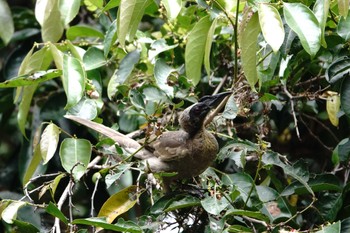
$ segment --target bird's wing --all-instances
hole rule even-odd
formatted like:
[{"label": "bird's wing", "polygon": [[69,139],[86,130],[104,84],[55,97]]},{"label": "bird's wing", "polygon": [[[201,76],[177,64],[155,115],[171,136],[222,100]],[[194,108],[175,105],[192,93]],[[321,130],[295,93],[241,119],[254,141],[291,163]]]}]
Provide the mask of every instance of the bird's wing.
[{"label": "bird's wing", "polygon": [[191,152],[190,143],[188,143],[188,139],[189,137],[187,133],[183,131],[172,131],[170,132],[166,132],[161,135],[157,140],[150,144],[150,147],[154,150],[153,153],[158,158],[163,161],[168,161],[177,160],[184,157],[188,156]]}]

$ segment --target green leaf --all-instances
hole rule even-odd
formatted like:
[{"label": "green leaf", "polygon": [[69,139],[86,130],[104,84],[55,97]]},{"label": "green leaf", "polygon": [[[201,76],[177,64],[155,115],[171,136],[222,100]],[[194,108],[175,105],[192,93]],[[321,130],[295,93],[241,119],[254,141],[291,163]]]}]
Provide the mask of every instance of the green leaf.
[{"label": "green leaf", "polygon": [[153,0],[121,0],[120,5],[118,10],[117,23],[118,36],[119,42],[122,47],[125,47],[125,41],[132,41],[137,30],[137,28],[141,20],[145,10],[147,6],[151,4]]},{"label": "green leaf", "polygon": [[64,109],[68,109],[72,107],[78,103],[82,98],[84,94],[85,88],[86,73],[85,72],[80,61],[79,60],[75,58],[65,54],[63,58],[63,76],[62,74],[63,85],[67,98],[67,103]]},{"label": "green leaf", "polygon": [[69,28],[66,32],[67,39],[72,41],[76,39],[77,38],[91,37],[96,38],[94,37],[103,39],[104,38],[104,34],[97,30],[91,27],[87,26],[77,25],[78,26],[73,26]]},{"label": "green leaf", "polygon": [[332,161],[334,165],[338,165],[340,163],[346,163],[349,161],[350,155],[350,139],[348,138],[343,138],[338,144],[334,150],[332,154]]},{"label": "green leaf", "polygon": [[32,50],[29,52],[23,61],[20,68],[18,75],[22,75],[34,73],[37,71],[44,71],[48,69],[51,64],[53,58],[51,52],[48,47],[43,47],[43,48],[39,50],[32,54],[31,55]]},{"label": "green leaf", "polygon": [[46,164],[54,155],[56,151],[58,145],[60,130],[55,124],[51,123],[45,128],[45,129],[42,134],[40,142],[40,152],[43,159],[43,164]]},{"label": "green leaf", "polygon": [[63,69],[63,53],[59,50],[58,49],[54,44],[50,43],[49,42],[49,47],[55,64],[58,69],[61,70]]},{"label": "green leaf", "polygon": [[183,197],[172,201],[167,207],[164,211],[167,212],[177,210],[183,208],[185,208],[195,206],[199,206],[200,204],[201,203],[199,199],[193,196],[189,195]]},{"label": "green leaf", "polygon": [[19,108],[17,116],[17,120],[19,128],[23,136],[27,137],[26,136],[25,128],[29,111],[31,105],[31,101],[33,97],[35,91],[36,91],[38,84],[34,84],[32,85],[23,87],[22,92],[22,99],[19,105]]},{"label": "green leaf", "polygon": [[242,210],[236,209],[232,209],[234,210],[229,210],[225,215],[225,217],[233,215],[234,216],[238,215],[239,216],[244,216],[260,220],[267,222],[269,222],[269,218],[265,215],[261,213],[256,211]]},{"label": "green leaf", "polygon": [[[117,20],[114,20],[109,27],[106,33],[103,44],[104,44],[104,56],[107,57],[110,50],[112,46],[115,42],[117,38]],[[112,2],[111,0],[110,2]]]},{"label": "green leaf", "polygon": [[145,108],[145,103],[144,99],[142,95],[139,91],[135,89],[131,89],[129,93],[129,98],[131,102],[136,108],[143,109]]},{"label": "green leaf", "polygon": [[330,5],[330,1],[328,0],[317,0],[313,8],[313,11],[317,19],[318,19],[319,25],[321,29],[321,40],[322,46],[326,48],[327,46],[325,39],[325,29],[327,21],[328,14]]},{"label": "green leaf", "polygon": [[212,196],[208,196],[201,200],[200,202],[205,211],[209,213],[209,214],[218,215],[227,207],[230,205],[230,204],[226,198],[222,197],[221,197],[220,201],[215,195]]},{"label": "green leaf", "polygon": [[272,5],[271,4],[259,3],[258,6],[259,21],[262,32],[264,37],[266,41],[271,47],[274,52],[277,53],[283,43],[285,34],[282,20],[279,13],[276,8]]},{"label": "green leaf", "polygon": [[176,71],[171,67],[170,67],[166,64],[164,60],[160,59],[157,59],[155,64],[154,71],[154,76],[158,87],[162,90],[171,98],[174,96],[174,88],[168,85],[168,78],[170,74],[174,71]]},{"label": "green leaf", "polygon": [[37,169],[42,159],[40,151],[40,146],[39,144],[35,146],[34,150],[33,155],[29,164],[23,177],[22,185],[25,186],[31,178]]},{"label": "green leaf", "polygon": [[110,9],[114,8],[120,5],[120,1],[122,0],[110,0],[105,6],[102,10],[103,12],[104,10],[104,12],[109,10]]},{"label": "green leaf", "polygon": [[50,202],[46,208],[45,211],[51,215],[61,220],[64,224],[68,225],[68,220],[65,216],[57,207],[54,203]]},{"label": "green leaf", "polygon": [[95,100],[87,98],[88,97],[83,97],[77,104],[68,110],[68,114],[78,116],[84,119],[91,120],[95,119],[97,116],[98,115],[97,104]]},{"label": "green leaf", "polygon": [[337,34],[342,37],[345,41],[349,41],[350,39],[350,17],[345,17],[347,18],[341,17],[338,24],[337,29]]},{"label": "green leaf", "polygon": [[123,175],[126,171],[130,169],[131,165],[132,164],[121,164],[117,166],[117,171],[115,171],[115,169],[113,174],[107,174],[105,178],[106,187],[107,189]]},{"label": "green leaf", "polygon": [[292,166],[288,164],[283,163],[280,159],[279,155],[277,153],[273,152],[268,152],[264,154],[262,158],[262,162],[266,165],[274,165],[279,167],[283,169],[284,173],[292,177],[304,185],[304,186],[308,191],[308,192],[314,196],[314,193],[308,183],[307,183],[309,179],[309,173],[306,167],[306,164],[301,160],[300,160]]},{"label": "green leaf", "polygon": [[80,0],[60,0],[59,3],[59,11],[60,9],[61,20],[64,26],[66,26],[75,18],[79,11],[80,7]]},{"label": "green leaf", "polygon": [[256,68],[257,62],[257,58],[256,54],[257,52],[258,36],[260,32],[260,28],[258,15],[256,12],[250,19],[246,26],[241,33],[240,45],[241,47],[241,57],[242,67],[246,78],[251,88],[255,91],[255,85],[258,81],[257,66]]},{"label": "green leaf", "polygon": [[336,83],[339,79],[343,78],[344,76],[350,72],[350,58],[342,57],[332,62],[327,68],[325,72],[325,77],[328,82],[332,84]]},{"label": "green leaf", "polygon": [[3,41],[4,45],[7,45],[10,41],[13,35],[14,31],[14,23],[12,18],[11,11],[6,1],[4,0],[0,0],[0,37]]},{"label": "green leaf", "polygon": [[349,0],[338,0],[338,6],[339,14],[345,18],[347,18],[348,13],[349,9]]},{"label": "green leaf", "polygon": [[26,75],[22,75],[11,79],[4,82],[0,83],[0,88],[11,88],[16,87],[27,86],[36,84],[44,82],[60,76],[62,75],[62,71],[61,70],[53,69],[55,70],[39,71],[34,72],[36,73]]},{"label": "green leaf", "polygon": [[194,86],[198,84],[201,78],[201,69],[205,52],[208,33],[211,26],[210,16],[209,15],[200,19],[198,23],[194,27],[191,31],[188,37],[188,41],[185,50],[185,58],[186,74],[188,79],[193,81]]},{"label": "green leaf", "polygon": [[350,75],[348,74],[343,80],[342,84],[341,85],[340,100],[341,98],[341,107],[345,114],[349,117],[350,117],[350,81]]},{"label": "green leaf", "polygon": [[63,173],[59,174],[59,175],[55,177],[54,181],[49,184],[49,186],[51,190],[51,193],[53,199],[58,185],[60,183],[61,179],[65,177],[67,175],[64,173]]},{"label": "green leaf", "polygon": [[106,65],[107,62],[104,56],[104,55],[103,51],[95,47],[90,47],[86,52],[83,57],[83,61],[84,65],[86,71],[98,68],[102,66]]},{"label": "green leaf", "polygon": [[2,220],[7,223],[10,224],[12,224],[17,217],[18,210],[22,207],[26,205],[26,202],[20,201],[13,201],[2,211],[1,216]]},{"label": "green leaf", "polygon": [[113,222],[115,218],[131,209],[136,203],[139,195],[137,186],[133,185],[126,188],[114,194],[110,197],[107,200],[103,205],[100,210],[98,214],[98,217],[106,217],[107,224]]},{"label": "green leaf", "polygon": [[343,231],[343,222],[337,221],[337,222],[330,224],[332,225],[321,226],[321,230],[320,230],[314,233],[338,233],[345,232],[347,231]]},{"label": "green leaf", "polygon": [[306,6],[300,3],[284,3],[284,15],[287,23],[290,27],[298,36],[303,47],[307,53],[314,57],[318,51],[320,47],[321,43],[321,31],[318,20],[312,11]]},{"label": "green leaf", "polygon": [[15,231],[19,233],[25,232],[26,233],[37,233],[41,231],[32,224],[28,222],[18,220],[14,220],[12,225],[14,230],[15,229],[16,229]]},{"label": "green leaf", "polygon": [[64,29],[61,19],[61,16],[59,6],[59,0],[40,0],[42,1],[37,1],[35,8],[35,16],[42,28],[41,33],[42,31],[42,37],[43,41],[48,42],[48,41],[53,42],[53,43],[58,41],[62,36]]},{"label": "green leaf", "polygon": [[320,193],[320,194],[317,198],[317,202],[315,203],[315,207],[321,215],[324,222],[333,222],[336,218],[343,205],[343,197],[342,193],[332,193],[326,192],[324,193]]},{"label": "green leaf", "polygon": [[204,66],[206,70],[208,76],[210,77],[210,55],[212,43],[214,37],[214,33],[216,28],[218,18],[219,17],[215,18],[211,25],[209,30],[208,33],[205,45],[204,62]]},{"label": "green leaf", "polygon": [[140,51],[138,50],[134,50],[126,55],[120,63],[119,69],[116,72],[111,78],[108,84],[107,92],[109,99],[112,99],[116,92],[119,85],[124,83],[131,73],[134,68],[135,64],[139,61],[140,57]]},{"label": "green leaf", "polygon": [[76,219],[71,223],[74,224],[78,224],[92,226],[99,227],[107,230],[111,230],[117,232],[122,232],[139,233],[143,232],[141,228],[137,225],[134,223],[130,221],[124,221],[123,219],[119,218],[117,223],[113,224],[107,223],[105,218],[103,217],[93,217],[89,218],[81,219]]},{"label": "green leaf", "polygon": [[222,116],[227,119],[232,120],[236,118],[239,110],[236,104],[235,99],[233,95],[231,95],[228,100],[223,113]]},{"label": "green leaf", "polygon": [[73,173],[72,174],[75,180],[79,180],[84,174],[87,168],[88,163],[90,162],[92,147],[90,141],[83,139],[69,138],[65,138],[61,144],[60,149],[60,157],[63,168],[69,173]]},{"label": "green leaf", "polygon": [[162,0],[162,4],[163,4],[165,8],[167,13],[167,17],[169,20],[173,20],[177,17],[181,10],[182,6],[182,1],[180,0]]}]

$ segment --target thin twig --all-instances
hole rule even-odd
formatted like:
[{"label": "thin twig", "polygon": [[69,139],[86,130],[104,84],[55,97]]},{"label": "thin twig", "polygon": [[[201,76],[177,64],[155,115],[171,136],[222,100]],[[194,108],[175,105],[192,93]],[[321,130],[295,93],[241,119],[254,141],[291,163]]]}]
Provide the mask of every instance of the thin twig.
[{"label": "thin twig", "polygon": [[295,111],[294,106],[293,96],[291,94],[287,89],[286,85],[283,85],[284,91],[289,98],[290,98],[291,108],[292,114],[294,121],[296,132],[298,139],[301,140],[298,126],[298,122],[297,120]]}]

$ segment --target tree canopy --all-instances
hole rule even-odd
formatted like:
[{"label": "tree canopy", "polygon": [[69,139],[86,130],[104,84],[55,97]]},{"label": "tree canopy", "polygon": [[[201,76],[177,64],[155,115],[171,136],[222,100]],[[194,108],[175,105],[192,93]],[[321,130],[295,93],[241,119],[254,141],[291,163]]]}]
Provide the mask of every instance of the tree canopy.
[{"label": "tree canopy", "polygon": [[[350,29],[349,0],[307,0],[280,1],[258,0],[77,0],[0,1],[0,193],[0,231],[9,232],[89,232],[107,231],[128,232],[293,232],[347,232],[350,227],[349,163],[350,157],[349,123],[350,111],[350,62],[349,53]],[[163,177],[175,175],[170,173],[153,174],[157,182],[151,181],[145,171],[147,165],[133,157],[138,151],[128,149],[121,140],[127,140],[138,145],[165,132],[179,129],[178,117],[181,112],[204,96],[229,91],[233,93],[211,116],[207,128],[218,139],[220,150],[212,166],[198,177],[177,181],[167,194],[159,186]]]}]

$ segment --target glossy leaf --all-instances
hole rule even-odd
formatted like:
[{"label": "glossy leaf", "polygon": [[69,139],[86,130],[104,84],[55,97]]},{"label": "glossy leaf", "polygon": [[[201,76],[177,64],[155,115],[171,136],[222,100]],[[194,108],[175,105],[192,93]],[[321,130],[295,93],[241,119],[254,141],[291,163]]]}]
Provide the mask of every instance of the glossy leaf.
[{"label": "glossy leaf", "polygon": [[337,29],[337,31],[338,35],[342,37],[345,41],[349,41],[350,39],[350,17],[345,17],[347,18],[341,17],[338,24]]},{"label": "glossy leaf", "polygon": [[61,162],[63,167],[67,172],[72,174],[75,180],[79,180],[85,173],[87,166],[90,161],[92,148],[90,141],[83,139],[69,138],[65,138],[61,144],[60,149],[60,156]]},{"label": "glossy leaf", "polygon": [[230,203],[228,201],[226,198],[222,197],[219,200],[215,195],[213,196],[208,196],[201,200],[200,202],[202,206],[209,214],[218,215],[227,207],[228,207]]},{"label": "glossy leaf", "polygon": [[26,205],[26,202],[20,201],[13,201],[2,211],[1,216],[2,220],[7,223],[10,224],[12,224],[17,217],[18,210],[22,207]]},{"label": "glossy leaf", "polygon": [[[110,50],[112,46],[115,42],[117,39],[117,22],[118,21],[114,20],[109,27],[106,33],[103,44],[104,44],[104,56],[107,57]],[[110,2],[112,2],[111,0]]]},{"label": "glossy leaf", "polygon": [[103,39],[105,35],[96,29],[88,26],[77,25],[69,28],[66,32],[67,39],[74,41],[76,38],[84,38],[86,37],[99,38]]},{"label": "glossy leaf", "polygon": [[77,59],[68,55],[64,55],[63,60],[63,76],[62,74],[63,85],[67,98],[67,103],[64,109],[68,109],[72,107],[78,103],[84,95],[85,87],[86,74],[80,61]]},{"label": "glossy leaf", "polygon": [[14,31],[14,23],[12,17],[11,11],[9,7],[7,2],[4,0],[0,0],[0,37],[5,45],[7,45],[10,41],[13,35]]},{"label": "glossy leaf", "polygon": [[45,164],[49,161],[51,160],[55,153],[58,145],[60,130],[55,124],[51,123],[45,128],[45,129],[42,134],[40,142],[40,152],[43,159],[43,164]]},{"label": "glossy leaf", "polygon": [[182,1],[180,0],[162,0],[162,4],[163,4],[166,10],[168,19],[170,20],[174,20],[177,17],[181,10],[182,6]]},{"label": "glossy leaf", "polygon": [[17,116],[17,120],[19,128],[22,134],[22,135],[26,136],[25,128],[26,128],[27,119],[29,112],[31,104],[31,101],[33,97],[35,91],[36,91],[38,84],[34,84],[32,85],[23,87],[22,94],[22,99],[19,105],[19,110]]},{"label": "glossy leaf", "polygon": [[121,0],[120,5],[118,10],[117,23],[118,37],[120,45],[123,47],[125,46],[125,41],[131,42],[133,39],[145,10],[147,6],[151,4],[153,0]]},{"label": "glossy leaf", "polygon": [[339,14],[345,18],[347,18],[348,13],[349,9],[349,0],[338,0],[338,6]]},{"label": "glossy leaf", "polygon": [[107,62],[104,56],[103,51],[95,47],[90,47],[86,52],[83,57],[83,61],[84,67],[86,71],[98,68],[102,66],[106,65]]},{"label": "glossy leaf", "polygon": [[320,194],[317,199],[317,201],[315,205],[316,210],[317,209],[324,220],[324,221],[331,222],[335,221],[338,214],[343,204],[343,197],[342,193],[334,193],[326,192],[324,193],[320,193]]},{"label": "glossy leaf", "polygon": [[79,11],[80,7],[80,0],[60,0],[59,3],[59,8],[62,22],[64,26],[66,26],[75,18]]},{"label": "glossy leaf", "polygon": [[62,212],[58,209],[56,205],[51,202],[50,202],[46,208],[46,212],[59,219],[65,224],[68,225],[68,220]]},{"label": "glossy leaf", "polygon": [[120,218],[116,224],[112,224],[108,223],[104,217],[94,217],[90,218],[80,219],[76,219],[71,223],[76,224],[85,225],[98,227],[107,230],[111,230],[115,232],[122,232],[139,233],[143,232],[141,228],[137,225],[134,223],[130,221],[124,221],[124,220]]},{"label": "glossy leaf", "polygon": [[176,71],[171,67],[170,67],[166,64],[164,60],[160,59],[157,59],[155,64],[154,71],[154,76],[158,87],[166,93],[170,98],[174,96],[174,88],[168,85],[168,78],[170,74],[174,71]]},{"label": "glossy leaf", "polygon": [[207,38],[211,25],[210,16],[206,16],[201,18],[191,31],[188,37],[188,41],[185,50],[185,58],[186,74],[188,79],[192,81],[194,85],[198,84],[201,78],[201,70],[206,47]]},{"label": "glossy leaf", "polygon": [[96,118],[98,113],[97,106],[97,104],[95,100],[87,98],[88,97],[83,97],[77,104],[68,110],[68,114],[70,114],[83,118],[83,119],[92,120]]},{"label": "glossy leaf", "polygon": [[336,165],[340,163],[346,163],[349,161],[350,157],[350,142],[349,138],[343,138],[338,144],[334,150],[332,156],[332,161],[334,165]]},{"label": "glossy leaf", "polygon": [[11,88],[16,87],[27,86],[36,84],[41,83],[60,76],[62,75],[62,70],[58,70],[54,69],[56,70],[38,71],[32,74],[19,76],[11,79],[4,82],[0,83],[0,88]]},{"label": "glossy leaf", "polygon": [[255,91],[255,85],[258,80],[257,68],[256,66],[257,62],[257,58],[256,54],[257,52],[258,36],[260,32],[260,28],[258,14],[255,13],[250,19],[246,26],[241,33],[240,40],[241,53],[242,67],[246,78],[251,88]]},{"label": "glossy leaf", "polygon": [[328,0],[317,0],[313,8],[313,11],[317,19],[318,19],[319,25],[321,29],[321,42],[323,47],[327,47],[327,45],[325,39],[325,29],[327,21],[328,14],[330,5],[330,1]]},{"label": "glossy leaf", "polygon": [[64,29],[63,24],[61,20],[61,15],[59,7],[59,0],[39,0],[36,4],[35,11],[35,15],[42,28],[41,33],[42,31],[42,37],[43,41],[48,42],[48,41],[53,42],[57,42],[62,36]]},{"label": "glossy leaf", "polygon": [[107,200],[103,205],[100,210],[98,214],[98,217],[106,217],[107,224],[113,222],[115,218],[122,214],[126,212],[136,204],[139,195],[137,192],[138,188],[134,185],[126,188],[114,194],[110,197]]},{"label": "glossy leaf", "polygon": [[142,95],[138,90],[132,89],[131,89],[129,93],[129,98],[131,102],[136,108],[141,109],[145,109],[145,103],[144,99]]},{"label": "glossy leaf", "polygon": [[23,187],[24,187],[34,174],[39,166],[42,159],[40,151],[40,146],[39,144],[35,146],[34,150],[33,155],[27,168],[23,177],[22,183]]},{"label": "glossy leaf", "polygon": [[154,60],[158,54],[162,53],[162,52],[170,50],[178,46],[178,44],[170,45],[169,46],[165,40],[166,39],[159,39],[161,40],[157,40],[152,43],[148,53],[148,58],[153,64],[154,62]]},{"label": "glossy leaf", "polygon": [[329,119],[332,124],[332,126],[333,124],[336,128],[339,124],[338,114],[340,110],[340,97],[336,92],[336,94],[329,96],[326,101],[326,108]]},{"label": "glossy leaf", "polygon": [[341,107],[345,114],[349,117],[350,117],[350,81],[350,76],[348,75],[346,76],[345,76],[343,81],[341,85],[341,89],[340,96]]},{"label": "glossy leaf", "polygon": [[63,69],[63,54],[54,44],[50,43],[49,42],[49,47],[55,64],[58,69],[61,70]]},{"label": "glossy leaf", "polygon": [[336,60],[329,65],[326,70],[325,75],[326,80],[330,83],[333,84],[335,83],[342,78],[347,74],[350,72],[350,58],[344,57],[343,57]]},{"label": "glossy leaf", "polygon": [[138,50],[134,50],[126,55],[120,63],[119,69],[116,72],[111,78],[108,84],[107,92],[109,99],[112,99],[116,92],[119,85],[124,83],[131,73],[134,68],[135,64],[139,61],[140,57],[140,51]]},{"label": "glossy leaf", "polygon": [[258,8],[259,20],[261,30],[266,41],[271,47],[274,52],[276,53],[280,48],[284,40],[285,33],[283,23],[279,13],[275,7],[273,5],[261,3]]},{"label": "glossy leaf", "polygon": [[287,23],[290,27],[298,36],[303,47],[307,53],[314,57],[318,51],[320,47],[321,43],[321,31],[318,20],[312,11],[306,6],[300,3],[284,3],[284,9],[283,7],[285,19]]},{"label": "glossy leaf", "polygon": [[218,18],[215,18],[212,23],[208,32],[208,33],[205,45],[204,56],[204,66],[206,70],[208,76],[210,77],[210,54],[213,40],[214,36],[215,28],[216,30],[217,22]]}]

